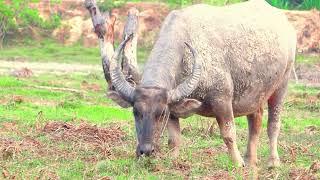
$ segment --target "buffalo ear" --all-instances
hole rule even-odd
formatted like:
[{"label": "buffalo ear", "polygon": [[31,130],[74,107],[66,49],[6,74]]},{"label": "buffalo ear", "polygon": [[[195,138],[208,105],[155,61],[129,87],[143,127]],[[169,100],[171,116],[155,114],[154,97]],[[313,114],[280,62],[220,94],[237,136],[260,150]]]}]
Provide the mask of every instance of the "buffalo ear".
[{"label": "buffalo ear", "polygon": [[190,99],[186,98],[184,99],[179,101],[175,103],[170,104],[170,111],[174,116],[184,118],[191,116],[193,114],[199,109],[202,104],[201,102],[195,99]]},{"label": "buffalo ear", "polygon": [[109,90],[107,93],[107,97],[111,99],[115,102],[120,106],[123,108],[128,108],[132,106],[131,103],[122,98],[120,94],[119,93],[115,91]]}]

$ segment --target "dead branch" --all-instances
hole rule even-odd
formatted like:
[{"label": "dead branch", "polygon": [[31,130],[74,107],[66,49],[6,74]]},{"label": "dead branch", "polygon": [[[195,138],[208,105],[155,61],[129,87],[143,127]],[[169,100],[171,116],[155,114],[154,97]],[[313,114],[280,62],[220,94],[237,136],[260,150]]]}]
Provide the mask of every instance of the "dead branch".
[{"label": "dead branch", "polygon": [[[103,17],[100,12],[95,0],[85,0],[85,5],[89,12],[91,17],[94,29],[94,31],[97,35],[99,39],[100,51],[102,61],[102,65],[104,73],[105,78],[109,86],[109,89],[113,89],[112,86],[111,79],[109,71],[109,62],[111,59],[114,52],[114,46],[113,48],[114,40],[114,24],[116,20],[115,17],[111,17],[108,13],[103,14]],[[107,28],[105,27],[106,23],[107,21]],[[106,34],[106,39],[105,37]]]},{"label": "dead branch", "polygon": [[[108,13],[102,14],[99,10],[95,0],[85,0],[85,5],[89,12],[91,16],[92,22],[94,27],[94,31],[97,35],[99,39],[100,51],[105,78],[109,85],[109,90],[114,90],[112,86],[109,70],[110,61],[114,52],[114,26],[116,19],[115,17]],[[140,76],[138,68],[136,50],[137,52],[138,26],[138,20],[139,12],[136,8],[131,8],[128,13],[128,19],[124,28],[123,39],[124,39],[133,33],[133,37],[127,44],[124,51],[122,65],[123,72],[127,80],[134,85],[140,81]],[[107,27],[106,29],[105,24]]]},{"label": "dead branch", "polygon": [[127,78],[127,80],[133,84],[140,82],[140,75],[137,60],[137,49],[138,31],[139,11],[135,8],[131,8],[128,13],[128,18],[124,28],[123,36],[123,40],[127,38],[129,35],[133,34],[133,38],[131,38],[124,49],[124,52],[122,64],[123,71]]}]

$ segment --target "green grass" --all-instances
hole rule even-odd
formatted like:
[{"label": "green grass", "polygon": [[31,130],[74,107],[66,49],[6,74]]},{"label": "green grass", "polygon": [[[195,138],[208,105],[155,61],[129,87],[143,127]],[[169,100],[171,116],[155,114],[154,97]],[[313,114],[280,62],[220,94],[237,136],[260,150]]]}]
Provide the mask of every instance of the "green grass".
[{"label": "green grass", "polygon": [[[58,43],[53,40],[47,39],[49,40],[44,40],[40,42],[31,41],[16,45],[12,46],[8,46],[1,50],[0,56],[0,60],[7,60],[11,61],[20,60],[25,60],[33,62],[45,62],[68,63],[91,64],[101,64],[100,52],[98,47],[94,47],[88,48],[89,47],[84,47],[78,44],[68,46],[64,46]],[[151,50],[151,49],[143,46],[139,48],[137,56],[138,62],[142,63],[146,61],[147,56]]]},{"label": "green grass", "polygon": [[[19,79],[7,76],[0,77],[0,137],[22,142],[27,136],[43,144],[40,148],[28,147],[20,152],[15,152],[10,159],[0,155],[0,166],[18,178],[27,179],[33,179],[43,177],[59,177],[63,179],[97,179],[105,176],[120,179],[145,177],[151,179],[182,179],[188,177],[198,177],[213,176],[217,173],[225,173],[236,179],[241,179],[242,173],[233,166],[224,146],[216,123],[214,123],[213,134],[208,133],[208,127],[215,119],[195,116],[182,121],[183,144],[179,158],[174,159],[167,155],[166,136],[161,140],[162,147],[161,156],[148,158],[136,159],[134,154],[135,148],[135,141],[134,122],[130,109],[123,109],[117,106],[103,95],[106,89],[102,74],[92,75],[75,74],[63,75],[44,74],[26,79]],[[277,171],[268,170],[265,165],[269,151],[266,131],[267,111],[265,110],[263,122],[263,131],[260,139],[259,154],[259,173],[260,177],[267,175],[274,177],[278,174],[279,178],[287,179],[291,170],[299,168],[308,169],[320,154],[319,131],[320,123],[319,119],[320,107],[313,104],[315,108],[310,110],[310,99],[317,98],[320,89],[299,84],[290,83],[289,93],[282,116],[282,127],[279,151],[281,155],[282,165]],[[80,125],[82,121],[103,127],[107,127],[112,124],[118,124],[126,133],[123,143],[110,147],[110,155],[106,156],[88,143],[65,140],[61,141],[53,140],[51,136],[40,130],[48,121],[62,121]],[[244,154],[246,149],[247,133],[247,118],[241,117],[236,119],[239,150]],[[55,87],[63,87],[67,84],[69,88],[82,89],[85,93],[47,90],[32,88],[36,85],[43,85]],[[83,79],[88,82],[98,84],[101,88],[98,92],[82,87]],[[14,123],[17,130],[9,131],[4,128],[6,123]],[[294,160],[288,151],[292,148],[296,154]],[[311,127],[315,127],[314,134],[305,131]],[[307,151],[302,147],[308,146]],[[319,103],[319,98],[314,103]]]},{"label": "green grass", "polygon": [[296,58],[296,64],[316,64],[318,63],[319,65],[320,61],[320,56],[318,55],[302,55],[298,54]]}]

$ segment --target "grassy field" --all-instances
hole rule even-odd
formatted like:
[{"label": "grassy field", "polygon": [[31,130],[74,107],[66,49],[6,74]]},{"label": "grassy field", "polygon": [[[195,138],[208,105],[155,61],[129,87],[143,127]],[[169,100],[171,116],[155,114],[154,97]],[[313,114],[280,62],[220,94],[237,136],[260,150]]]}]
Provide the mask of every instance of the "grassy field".
[{"label": "grassy field", "polygon": [[[197,116],[182,120],[183,145],[180,156],[175,159],[168,156],[167,139],[166,135],[161,139],[162,148],[157,157],[135,159],[135,141],[134,121],[130,109],[122,109],[105,97],[106,84],[101,71],[95,72],[63,74],[58,75],[53,73],[36,74],[29,78],[18,78],[6,75],[0,76],[0,165],[2,169],[2,177],[22,179],[50,178],[71,179],[98,179],[104,177],[115,177],[119,179],[146,177],[150,179],[168,179],[201,178],[224,179],[228,178],[241,179],[249,172],[245,169],[233,167],[214,119]],[[320,88],[292,82],[289,87],[289,92],[282,115],[282,129],[279,142],[279,151],[282,164],[280,168],[271,170],[267,169],[266,164],[268,156],[268,141],[266,131],[267,112],[264,113],[263,130],[258,151],[259,157],[258,174],[261,179],[284,179],[301,177],[310,178],[320,178],[320,171],[309,167],[320,162]],[[12,60],[21,59],[28,61],[35,61],[74,62],[88,64],[100,63],[97,48],[87,49],[79,46],[61,47],[52,42],[48,47],[9,48],[1,51],[0,59]],[[244,156],[247,140],[247,123],[246,118],[242,117],[236,119],[239,148]],[[319,58],[299,56],[296,62],[300,64],[310,64],[319,63]],[[142,57],[146,57],[146,52],[142,52]],[[208,130],[213,122],[212,130]]]},{"label": "grassy field", "polygon": [[[89,48],[81,46],[80,44],[76,44],[71,46],[64,46],[51,39],[48,39],[37,42],[32,40],[29,41],[27,40],[21,44],[17,45],[13,44],[0,50],[1,51],[0,56],[0,60],[10,60],[8,61],[17,60],[27,60],[33,62],[46,62],[69,63],[96,64],[100,63],[100,59],[96,57],[100,53],[98,47],[93,47]],[[142,63],[146,60],[147,56],[151,50],[149,46],[147,47],[139,46],[139,50],[137,54],[139,62]]]}]

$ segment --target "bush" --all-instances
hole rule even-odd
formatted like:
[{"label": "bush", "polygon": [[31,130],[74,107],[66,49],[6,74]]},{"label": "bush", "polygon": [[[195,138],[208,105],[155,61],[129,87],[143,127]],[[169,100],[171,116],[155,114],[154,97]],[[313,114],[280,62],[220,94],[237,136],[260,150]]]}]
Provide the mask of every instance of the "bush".
[{"label": "bush", "polygon": [[104,12],[112,10],[113,8],[117,8],[122,6],[123,5],[128,1],[126,0],[106,0],[98,2],[98,6],[101,11]]},{"label": "bush", "polygon": [[309,10],[315,8],[319,10],[320,10],[320,0],[266,0],[268,3],[275,7],[283,9],[292,9],[305,10]]},{"label": "bush", "polygon": [[29,7],[30,3],[38,2],[38,0],[12,0],[8,2],[6,2],[2,0],[0,0],[0,47],[2,47],[4,39],[6,36],[8,32],[13,32],[19,28],[25,28],[31,26],[38,27],[42,29],[51,29],[55,28],[60,25],[60,22],[61,18],[57,15],[52,15],[50,19],[49,20],[45,20],[39,16],[39,11],[35,9],[32,9]]}]

